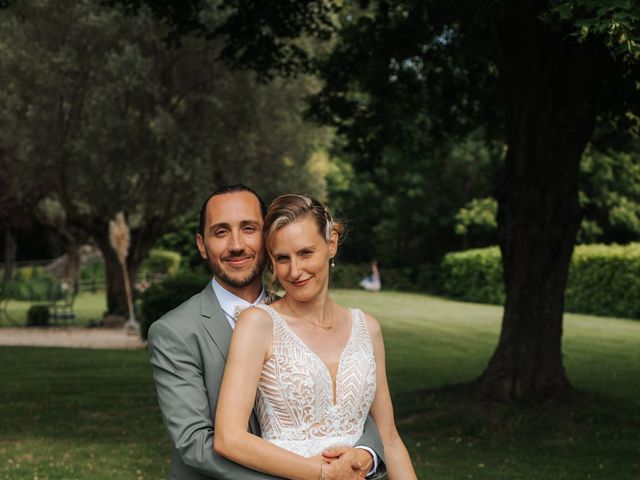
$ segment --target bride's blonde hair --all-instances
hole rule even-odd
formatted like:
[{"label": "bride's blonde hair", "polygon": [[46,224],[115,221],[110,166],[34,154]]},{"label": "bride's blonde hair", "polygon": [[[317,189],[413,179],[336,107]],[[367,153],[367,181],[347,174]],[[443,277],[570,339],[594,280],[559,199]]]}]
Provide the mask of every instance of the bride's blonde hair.
[{"label": "bride's blonde hair", "polygon": [[340,237],[344,231],[344,224],[334,219],[326,207],[316,199],[306,194],[286,194],[278,197],[269,205],[265,218],[263,231],[266,249],[270,260],[271,278],[271,290],[276,285],[275,262],[271,252],[271,247],[275,233],[283,227],[296,221],[308,217],[312,218],[318,228],[318,232],[329,242],[334,231]]}]

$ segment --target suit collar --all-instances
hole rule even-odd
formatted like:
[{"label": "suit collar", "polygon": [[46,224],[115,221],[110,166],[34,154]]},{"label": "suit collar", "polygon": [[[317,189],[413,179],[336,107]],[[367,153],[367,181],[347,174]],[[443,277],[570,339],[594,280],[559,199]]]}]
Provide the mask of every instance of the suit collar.
[{"label": "suit collar", "polygon": [[200,300],[201,318],[204,327],[207,331],[225,359],[226,361],[229,345],[231,339],[232,329],[223,312],[213,290],[211,283],[209,281],[200,294]]}]

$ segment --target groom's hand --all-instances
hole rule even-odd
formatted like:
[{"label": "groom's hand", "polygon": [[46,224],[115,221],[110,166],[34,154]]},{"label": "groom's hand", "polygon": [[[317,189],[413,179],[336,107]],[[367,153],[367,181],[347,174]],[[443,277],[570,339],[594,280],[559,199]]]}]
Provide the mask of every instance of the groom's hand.
[{"label": "groom's hand", "polygon": [[354,475],[352,478],[360,479],[364,479],[373,466],[373,459],[371,453],[366,450],[360,448],[339,447],[323,451],[322,456],[328,461],[332,463],[338,463],[345,468],[350,467]]}]

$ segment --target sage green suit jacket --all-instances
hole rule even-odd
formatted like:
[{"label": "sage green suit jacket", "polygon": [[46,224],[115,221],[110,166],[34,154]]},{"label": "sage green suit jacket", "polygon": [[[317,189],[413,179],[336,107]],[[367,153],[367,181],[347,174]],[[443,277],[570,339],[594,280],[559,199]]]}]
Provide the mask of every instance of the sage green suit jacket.
[{"label": "sage green suit jacket", "polygon": [[[218,456],[213,449],[214,423],[216,407],[232,330],[220,306],[210,283],[203,290],[152,324],[148,336],[150,354],[158,400],[165,425],[172,443],[171,466],[169,479],[174,480],[274,480],[272,476],[251,470]],[[365,431],[358,444],[372,448],[378,455],[380,466],[375,478],[384,476],[384,465],[382,444],[374,423],[369,416],[365,427]],[[247,428],[254,434],[260,435],[260,426],[253,411]]]}]

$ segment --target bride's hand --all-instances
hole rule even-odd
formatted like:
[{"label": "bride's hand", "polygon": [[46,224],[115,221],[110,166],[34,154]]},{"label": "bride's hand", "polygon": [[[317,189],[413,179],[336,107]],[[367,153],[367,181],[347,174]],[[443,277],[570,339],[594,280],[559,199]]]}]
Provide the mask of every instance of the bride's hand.
[{"label": "bride's hand", "polygon": [[322,454],[318,454],[307,458],[317,463],[330,463],[336,459],[328,458],[324,457]]},{"label": "bride's hand", "polygon": [[[367,472],[359,469],[354,469],[352,463],[344,459],[337,459],[328,464],[327,462],[325,473],[325,480],[355,480],[364,479]],[[322,460],[326,462],[326,459]]]}]

